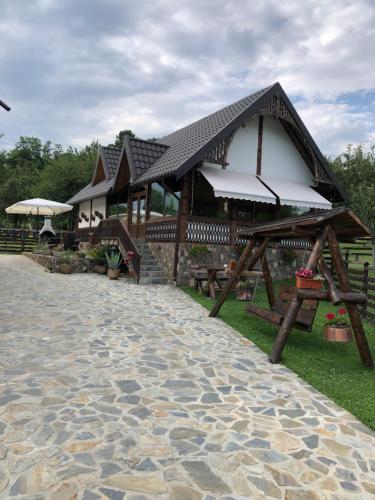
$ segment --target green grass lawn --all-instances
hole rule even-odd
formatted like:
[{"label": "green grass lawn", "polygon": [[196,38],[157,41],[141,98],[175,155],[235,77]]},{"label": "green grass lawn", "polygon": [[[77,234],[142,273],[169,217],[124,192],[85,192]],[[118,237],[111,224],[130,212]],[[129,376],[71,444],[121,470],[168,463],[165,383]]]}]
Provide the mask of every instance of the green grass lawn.
[{"label": "green grass lawn", "polygon": [[[355,341],[346,344],[328,343],[323,340],[323,329],[324,315],[335,308],[327,303],[321,303],[316,316],[312,333],[293,330],[284,349],[282,362],[317,389],[353,414],[375,431],[375,370],[367,370],[362,367],[356,346]],[[246,313],[244,302],[237,301],[233,295],[228,298],[221,309],[219,317],[255,344],[266,353],[270,354],[277,332],[277,327]],[[184,291],[207,309],[211,309],[213,304],[212,300],[197,293],[194,289],[187,287],[181,287]],[[375,358],[375,326],[364,323],[365,331]],[[259,285],[255,303],[268,307],[268,303],[263,285]]]}]

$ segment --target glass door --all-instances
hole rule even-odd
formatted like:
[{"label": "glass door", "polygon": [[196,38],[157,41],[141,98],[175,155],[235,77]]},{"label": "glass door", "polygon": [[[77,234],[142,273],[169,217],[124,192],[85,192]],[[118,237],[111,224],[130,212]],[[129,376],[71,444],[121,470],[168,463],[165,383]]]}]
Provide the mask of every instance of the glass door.
[{"label": "glass door", "polygon": [[131,219],[130,230],[132,237],[137,238],[144,238],[145,234],[146,208],[146,195],[145,191],[140,193],[136,193],[132,195],[131,204]]}]

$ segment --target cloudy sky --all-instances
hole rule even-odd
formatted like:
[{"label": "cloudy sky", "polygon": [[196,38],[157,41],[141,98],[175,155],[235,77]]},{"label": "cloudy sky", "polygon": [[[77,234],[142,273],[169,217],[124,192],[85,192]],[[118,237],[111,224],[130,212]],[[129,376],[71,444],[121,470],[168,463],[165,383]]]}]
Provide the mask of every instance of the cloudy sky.
[{"label": "cloudy sky", "polygon": [[0,147],[12,146],[19,135],[32,135],[65,145],[83,145],[96,138],[104,145],[112,141],[119,130],[130,127],[140,138],[159,137],[276,81],[281,83],[324,153],[331,154],[341,152],[347,143],[375,144],[375,0],[112,0],[1,0],[0,37],[0,97],[13,108],[9,114],[0,108]]}]

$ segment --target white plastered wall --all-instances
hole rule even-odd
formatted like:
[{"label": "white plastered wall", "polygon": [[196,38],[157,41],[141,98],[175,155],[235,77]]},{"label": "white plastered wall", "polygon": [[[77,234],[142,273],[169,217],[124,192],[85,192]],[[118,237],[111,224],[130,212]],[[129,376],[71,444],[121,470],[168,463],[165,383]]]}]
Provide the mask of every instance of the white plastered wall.
[{"label": "white plastered wall", "polygon": [[257,146],[258,142],[258,118],[256,117],[247,122],[246,126],[241,126],[235,133],[230,144],[227,155],[227,161],[229,164],[226,168],[243,173],[251,174],[256,175]]},{"label": "white plastered wall", "polygon": [[106,216],[106,197],[99,197],[101,198],[96,198],[92,200],[92,213],[95,218],[96,219],[92,221],[91,226],[94,227],[98,226],[98,223],[99,225],[101,219],[100,219],[96,216],[95,216],[95,211],[97,211],[104,215],[104,219]]},{"label": "white plastered wall", "polygon": [[[84,201],[79,204],[79,211],[78,215],[80,219],[82,220],[78,222],[78,228],[86,228],[90,226],[90,200],[86,201]],[[87,216],[88,220],[86,221],[87,220],[82,219],[81,214],[82,213],[83,213]]]},{"label": "white plastered wall", "polygon": [[[313,177],[311,172],[307,166],[293,143],[288,136],[279,120],[269,116],[265,116],[263,123],[262,163],[261,174],[268,177],[277,178],[290,181],[303,183],[306,185],[313,185]],[[254,117],[243,127],[241,127],[235,132],[228,150],[227,159],[228,164],[227,169],[233,170],[254,175],[256,174],[257,153],[258,139],[258,117]]]},{"label": "white plastered wall", "polygon": [[263,124],[262,170],[262,175],[290,181],[303,183],[307,185],[313,185],[313,175],[309,169],[293,143],[284,129],[279,120],[269,116],[265,116]]}]

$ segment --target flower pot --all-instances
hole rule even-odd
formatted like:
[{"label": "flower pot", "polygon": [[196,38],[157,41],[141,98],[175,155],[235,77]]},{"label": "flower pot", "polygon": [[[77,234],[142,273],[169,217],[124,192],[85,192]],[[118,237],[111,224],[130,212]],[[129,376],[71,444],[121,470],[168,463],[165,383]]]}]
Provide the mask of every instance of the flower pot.
[{"label": "flower pot", "polygon": [[250,301],[252,298],[252,290],[250,289],[240,289],[236,291],[236,294],[237,300],[246,301]]},{"label": "flower pot", "polygon": [[118,279],[120,276],[120,269],[114,269],[108,268],[108,270],[107,274],[109,278],[109,279],[114,280]]},{"label": "flower pot", "polygon": [[298,276],[296,278],[296,288],[313,289],[319,290],[322,289],[323,281],[321,280],[317,280],[310,278],[302,278]]},{"label": "flower pot", "polygon": [[73,273],[73,265],[69,263],[61,263],[60,268],[60,272],[63,274],[69,274]]},{"label": "flower pot", "polygon": [[95,272],[99,273],[100,274],[106,274],[108,267],[102,264],[96,264],[94,267]]},{"label": "flower pot", "polygon": [[324,340],[331,342],[349,342],[353,340],[353,337],[351,327],[347,325],[326,325],[324,331]]}]

